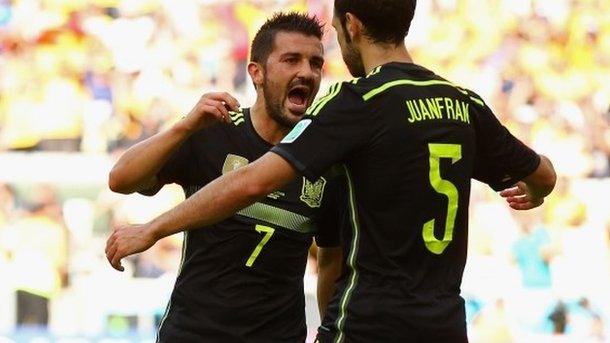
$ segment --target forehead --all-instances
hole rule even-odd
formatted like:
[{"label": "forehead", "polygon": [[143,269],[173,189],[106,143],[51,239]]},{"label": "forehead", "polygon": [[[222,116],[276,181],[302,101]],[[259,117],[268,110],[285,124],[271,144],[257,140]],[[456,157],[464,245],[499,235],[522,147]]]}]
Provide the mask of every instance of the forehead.
[{"label": "forehead", "polygon": [[278,32],[275,37],[275,39],[272,54],[281,55],[291,53],[296,53],[309,56],[322,56],[323,52],[323,48],[321,40],[314,36],[310,36],[295,32]]}]

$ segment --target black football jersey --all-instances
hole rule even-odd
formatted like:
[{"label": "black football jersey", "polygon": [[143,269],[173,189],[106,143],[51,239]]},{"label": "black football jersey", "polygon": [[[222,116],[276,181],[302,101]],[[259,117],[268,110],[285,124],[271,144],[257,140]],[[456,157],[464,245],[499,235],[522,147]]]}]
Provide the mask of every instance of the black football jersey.
[{"label": "black football jersey", "polygon": [[[314,236],[319,246],[339,246],[339,230],[346,207],[345,179],[340,170],[330,168],[328,172],[312,181],[301,177],[279,190],[270,194],[263,200],[241,210],[235,215],[215,225],[185,232],[181,266],[167,311],[160,325],[159,342],[216,342],[220,343],[243,342],[304,342],[306,335],[303,284],[303,279],[308,251]],[[261,138],[253,128],[248,108],[240,112],[231,112],[232,124],[223,123],[200,131],[190,137],[170,159],[158,174],[158,179],[163,183],[176,183],[182,186],[187,197],[221,175],[246,165],[268,152],[272,146]]]},{"label": "black football jersey", "polygon": [[312,105],[306,115],[273,151],[283,157],[305,176],[313,181],[332,165],[342,163],[348,179],[350,229],[345,235],[346,272],[338,283],[338,292],[329,307],[319,331],[321,342],[455,342],[465,338],[465,320],[463,300],[460,296],[460,285],[466,260],[469,195],[471,179],[477,179],[498,190],[508,187],[534,171],[540,162],[538,155],[509,133],[479,96],[472,92],[454,85],[421,66],[405,63],[388,63],[375,69],[366,77],[332,85],[328,94]]}]

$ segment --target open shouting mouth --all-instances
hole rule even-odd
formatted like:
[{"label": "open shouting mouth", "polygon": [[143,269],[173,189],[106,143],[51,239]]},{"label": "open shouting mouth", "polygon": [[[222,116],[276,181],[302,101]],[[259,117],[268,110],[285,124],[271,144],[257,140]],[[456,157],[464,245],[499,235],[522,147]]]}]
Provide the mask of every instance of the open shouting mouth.
[{"label": "open shouting mouth", "polygon": [[288,102],[287,107],[293,113],[298,115],[302,115],[305,113],[310,102],[310,97],[312,96],[312,92],[311,88],[305,85],[296,85],[291,88],[288,92],[287,101]]}]

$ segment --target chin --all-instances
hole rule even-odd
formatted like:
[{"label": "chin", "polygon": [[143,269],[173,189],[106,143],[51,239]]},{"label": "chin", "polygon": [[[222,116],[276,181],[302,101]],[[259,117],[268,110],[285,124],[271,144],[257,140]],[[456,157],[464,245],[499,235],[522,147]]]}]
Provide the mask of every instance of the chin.
[{"label": "chin", "polygon": [[304,113],[297,113],[289,111],[289,114],[285,116],[287,121],[292,123],[293,126],[297,124],[303,117],[306,114]]}]

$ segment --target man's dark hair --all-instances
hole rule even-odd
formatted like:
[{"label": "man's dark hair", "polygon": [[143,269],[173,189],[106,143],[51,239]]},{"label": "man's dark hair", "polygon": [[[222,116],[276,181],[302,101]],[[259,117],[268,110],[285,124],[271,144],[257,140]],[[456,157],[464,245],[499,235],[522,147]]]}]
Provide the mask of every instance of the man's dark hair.
[{"label": "man's dark hair", "polygon": [[365,30],[365,34],[375,43],[388,43],[397,45],[403,42],[409,30],[414,14],[416,6],[416,0],[335,0],[334,4],[335,14],[340,20],[342,26],[345,32],[346,13],[350,13],[357,17],[363,23]]},{"label": "man's dark hair", "polygon": [[273,50],[276,35],[280,32],[300,33],[307,36],[313,36],[322,39],[323,32],[322,30],[323,26],[315,15],[311,17],[306,14],[295,12],[278,12],[265,22],[254,37],[251,48],[251,61],[264,64]]}]

